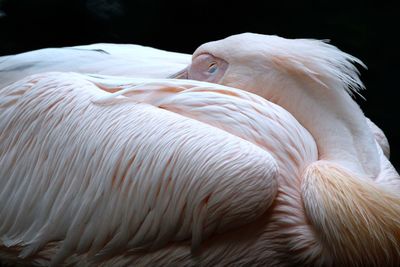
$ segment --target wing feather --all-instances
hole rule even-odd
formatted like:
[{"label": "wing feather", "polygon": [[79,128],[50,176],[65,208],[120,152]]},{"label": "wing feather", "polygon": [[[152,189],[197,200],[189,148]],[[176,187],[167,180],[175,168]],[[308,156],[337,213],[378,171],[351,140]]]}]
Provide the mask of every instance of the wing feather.
[{"label": "wing feather", "polygon": [[102,256],[107,256],[130,249],[156,249],[169,243],[178,241],[191,243],[194,250],[210,235],[238,227],[257,218],[267,210],[274,200],[278,188],[276,162],[266,150],[232,134],[206,123],[152,105],[119,99],[112,105],[97,105],[94,100],[110,94],[78,74],[47,73],[26,78],[0,90],[1,101],[0,108],[0,202],[5,204],[0,207],[0,243],[8,247],[19,249],[21,258],[31,256],[52,242],[59,242],[57,253],[52,259],[52,264],[57,265],[74,253]]}]

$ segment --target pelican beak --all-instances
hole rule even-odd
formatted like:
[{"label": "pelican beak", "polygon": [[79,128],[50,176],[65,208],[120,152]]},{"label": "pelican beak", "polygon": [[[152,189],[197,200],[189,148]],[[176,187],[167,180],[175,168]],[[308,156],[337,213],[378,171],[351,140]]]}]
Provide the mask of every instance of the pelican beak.
[{"label": "pelican beak", "polygon": [[188,79],[188,67],[187,67],[182,70],[178,72],[167,77],[167,78],[172,79]]}]

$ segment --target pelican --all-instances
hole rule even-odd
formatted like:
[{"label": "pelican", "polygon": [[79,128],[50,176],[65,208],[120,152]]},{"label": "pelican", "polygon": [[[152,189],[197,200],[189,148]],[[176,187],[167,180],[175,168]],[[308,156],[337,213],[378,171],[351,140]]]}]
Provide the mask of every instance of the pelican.
[{"label": "pelican", "polygon": [[0,258],[7,263],[43,266],[75,265],[80,266],[361,266],[398,266],[400,262],[400,178],[384,153],[361,110],[349,94],[363,87],[353,64],[357,59],[321,41],[299,39],[291,40],[273,36],[243,34],[202,45],[194,54],[190,66],[176,75],[177,80],[142,77],[123,77],[57,72],[35,74],[16,81],[0,89],[0,204]]}]

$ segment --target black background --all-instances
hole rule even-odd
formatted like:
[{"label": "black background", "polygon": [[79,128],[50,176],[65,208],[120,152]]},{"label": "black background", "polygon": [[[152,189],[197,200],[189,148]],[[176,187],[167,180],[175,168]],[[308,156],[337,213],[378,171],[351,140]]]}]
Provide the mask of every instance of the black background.
[{"label": "black background", "polygon": [[363,93],[367,100],[357,99],[366,115],[382,128],[387,136],[391,145],[391,160],[397,169],[400,170],[400,131],[398,81],[400,70],[399,64],[398,25],[399,10],[394,2],[342,1],[325,0],[315,1],[289,1],[285,0],[263,1],[212,1],[208,0],[198,1],[141,0],[137,1],[87,0],[0,0],[0,9],[6,14],[0,17],[0,55],[11,54],[41,48],[67,46],[100,42],[131,43],[146,45],[173,51],[192,53],[196,47],[205,42],[222,38],[234,34],[247,31],[266,34],[275,34],[289,38],[307,38],[330,39],[331,43],[359,58],[370,68],[362,71],[362,79],[368,88]]}]

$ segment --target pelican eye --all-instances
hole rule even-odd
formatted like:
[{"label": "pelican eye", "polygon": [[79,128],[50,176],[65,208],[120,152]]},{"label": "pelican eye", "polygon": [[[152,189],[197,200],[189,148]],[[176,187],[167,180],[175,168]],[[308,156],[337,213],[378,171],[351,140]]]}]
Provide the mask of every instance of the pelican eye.
[{"label": "pelican eye", "polygon": [[208,68],[208,73],[213,74],[217,72],[218,68],[218,66],[216,62],[214,62],[210,64]]}]

